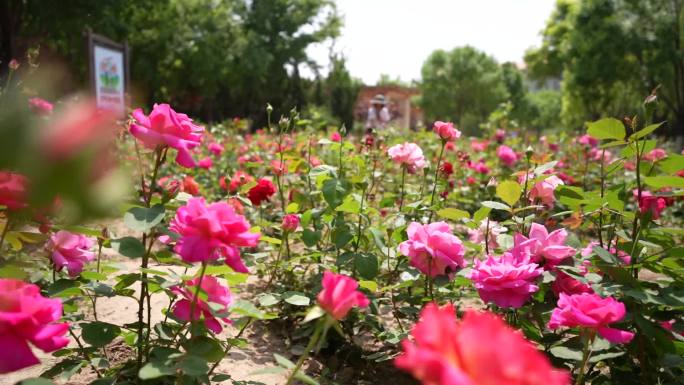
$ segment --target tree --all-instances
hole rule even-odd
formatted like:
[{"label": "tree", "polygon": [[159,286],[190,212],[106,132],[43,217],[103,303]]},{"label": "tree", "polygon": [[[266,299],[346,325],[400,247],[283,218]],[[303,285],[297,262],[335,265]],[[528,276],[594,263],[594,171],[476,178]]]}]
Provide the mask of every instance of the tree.
[{"label": "tree", "polygon": [[562,77],[563,105],[562,116],[565,123],[578,127],[585,121],[603,116],[638,114],[642,99],[659,85],[658,94],[664,105],[659,117],[668,119],[679,135],[684,135],[684,54],[681,45],[683,34],[681,20],[684,15],[684,2],[677,0],[558,0],[555,10],[544,29],[542,46],[527,53],[526,58],[530,75],[537,78]]},{"label": "tree", "polygon": [[328,96],[328,104],[331,112],[336,117],[350,130],[353,128],[354,118],[354,108],[356,100],[360,87],[360,82],[353,79],[346,67],[345,59],[342,57],[331,57],[331,69],[326,80],[325,86]]},{"label": "tree", "polygon": [[496,60],[482,52],[470,46],[456,48],[449,52],[442,50],[438,50],[432,53],[422,66],[422,103],[427,119],[433,119],[450,120],[456,122],[463,128],[472,132],[476,129],[478,124],[486,119],[508,95],[501,70]]}]

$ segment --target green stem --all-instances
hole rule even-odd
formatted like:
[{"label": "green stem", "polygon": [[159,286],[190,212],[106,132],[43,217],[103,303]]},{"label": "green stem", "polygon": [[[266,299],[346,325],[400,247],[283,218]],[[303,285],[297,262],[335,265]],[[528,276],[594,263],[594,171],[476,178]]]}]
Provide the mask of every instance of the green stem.
[{"label": "green stem", "polygon": [[[576,381],[575,385],[583,385],[586,373],[586,365],[591,354],[590,347],[593,341],[594,336],[593,332],[589,331],[581,331],[583,342],[582,360],[579,368],[579,372]],[[587,332],[590,335],[586,335]]]},{"label": "green stem", "polygon": [[193,299],[191,303],[190,310],[190,322],[191,324],[190,328],[191,336],[193,336],[195,331],[194,328],[195,319],[194,314],[195,314],[195,310],[201,289],[201,285],[204,277],[207,265],[206,261],[203,261],[201,267],[200,273],[196,287]]},{"label": "green stem", "polygon": [[406,166],[402,164],[401,188],[400,202],[399,209],[399,213],[401,213],[403,205],[404,200],[405,188],[405,184]]},{"label": "green stem", "polygon": [[6,236],[7,233],[10,227],[11,220],[11,216],[7,213],[6,219],[4,227],[0,236],[0,255],[2,255],[2,247],[4,243]]},{"label": "green stem", "polygon": [[439,170],[443,155],[446,143],[446,140],[442,140],[442,143],[435,171],[434,179],[434,183],[431,195],[430,206],[431,208],[428,223],[431,222],[432,217],[434,213],[432,209],[436,192],[437,186],[438,186]]},{"label": "green stem", "polygon": [[317,344],[322,332],[324,328],[323,323],[319,323],[316,328],[306,348],[304,353],[298,360],[296,364],[288,378],[285,385],[291,385],[296,375],[303,364],[308,357],[311,351]]}]

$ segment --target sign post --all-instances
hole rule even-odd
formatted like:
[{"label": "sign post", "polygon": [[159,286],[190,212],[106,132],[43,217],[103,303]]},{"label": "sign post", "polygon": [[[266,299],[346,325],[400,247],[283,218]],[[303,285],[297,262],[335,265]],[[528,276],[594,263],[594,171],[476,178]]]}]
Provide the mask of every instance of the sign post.
[{"label": "sign post", "polygon": [[95,34],[88,30],[87,34],[89,58],[90,80],[92,92],[95,97],[98,108],[112,111],[124,117],[126,113],[130,79],[129,72],[129,51],[127,43],[117,43],[103,36]]}]

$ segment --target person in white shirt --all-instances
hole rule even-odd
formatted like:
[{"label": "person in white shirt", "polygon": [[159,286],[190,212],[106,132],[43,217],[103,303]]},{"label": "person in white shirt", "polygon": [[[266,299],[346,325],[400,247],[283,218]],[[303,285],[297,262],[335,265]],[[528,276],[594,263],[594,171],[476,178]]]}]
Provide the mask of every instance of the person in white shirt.
[{"label": "person in white shirt", "polygon": [[371,105],[368,110],[366,122],[365,126],[368,134],[376,130],[385,128],[389,122],[391,118],[386,99],[384,95],[380,94],[374,96],[371,101]]}]

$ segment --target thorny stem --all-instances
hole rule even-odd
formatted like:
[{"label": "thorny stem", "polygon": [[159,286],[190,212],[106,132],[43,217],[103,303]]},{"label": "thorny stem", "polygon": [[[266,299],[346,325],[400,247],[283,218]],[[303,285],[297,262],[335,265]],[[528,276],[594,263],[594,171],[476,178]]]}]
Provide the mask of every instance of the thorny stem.
[{"label": "thorny stem", "polygon": [[[442,143],[436,166],[434,178],[434,183],[431,195],[430,203],[430,207],[433,207],[436,191],[438,185],[439,171],[446,143],[446,140],[442,140]],[[428,223],[430,223],[434,212],[431,208]]]},{"label": "thorny stem", "polygon": [[[586,365],[591,354],[590,347],[594,339],[594,335],[592,331],[585,330],[582,334],[583,340],[583,344],[582,359],[577,378],[576,385],[584,385],[584,379],[586,372]],[[586,335],[587,332],[590,335]]]},{"label": "thorny stem", "polygon": [[323,323],[319,323],[316,328],[306,348],[303,355],[299,358],[295,366],[289,376],[287,380],[285,385],[291,385],[296,375],[303,364],[308,357],[311,351],[317,343],[325,326]]}]

